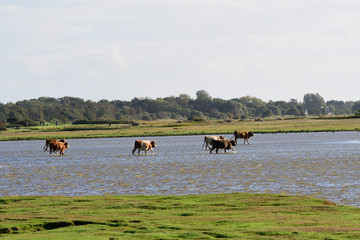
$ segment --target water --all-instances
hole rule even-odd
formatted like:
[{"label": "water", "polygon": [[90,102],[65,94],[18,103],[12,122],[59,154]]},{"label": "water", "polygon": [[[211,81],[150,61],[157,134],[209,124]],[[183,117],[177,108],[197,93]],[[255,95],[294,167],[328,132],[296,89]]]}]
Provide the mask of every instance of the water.
[{"label": "water", "polygon": [[45,141],[32,141],[0,142],[0,196],[19,195],[64,195],[68,196],[118,194],[140,194],[145,195],[164,194],[168,195],[191,194],[246,192],[284,193],[288,194],[313,196],[330,200],[340,204],[360,206],[360,132],[338,132],[332,133],[263,134],[258,134],[249,139],[250,145],[239,144],[235,148],[236,152],[229,151],[226,155],[221,149],[218,154],[201,149],[203,142],[203,136],[154,137],[149,139],[157,141],[154,155],[131,156],[135,138],[93,139],[69,139],[70,148],[65,150],[65,156],[50,155],[42,151]]}]

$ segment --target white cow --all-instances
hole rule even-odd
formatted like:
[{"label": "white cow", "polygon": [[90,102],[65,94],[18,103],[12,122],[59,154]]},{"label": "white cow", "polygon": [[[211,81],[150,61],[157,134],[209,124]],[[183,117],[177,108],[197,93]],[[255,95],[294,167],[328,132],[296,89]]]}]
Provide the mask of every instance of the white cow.
[{"label": "white cow", "polygon": [[205,149],[210,149],[209,144],[212,145],[212,141],[215,140],[221,140],[225,139],[225,136],[223,135],[219,135],[221,136],[205,136],[204,138],[204,142],[202,147],[203,149],[205,145]]}]

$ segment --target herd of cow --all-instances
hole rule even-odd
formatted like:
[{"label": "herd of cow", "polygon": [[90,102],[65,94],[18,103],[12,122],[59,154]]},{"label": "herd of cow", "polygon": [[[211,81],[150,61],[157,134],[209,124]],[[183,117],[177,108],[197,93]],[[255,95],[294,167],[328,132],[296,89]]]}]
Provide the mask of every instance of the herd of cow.
[{"label": "herd of cow", "polygon": [[[219,149],[223,149],[226,154],[226,150],[230,150],[230,149],[234,152],[233,146],[237,146],[237,139],[245,138],[244,139],[244,145],[246,141],[249,145],[249,143],[248,139],[254,135],[254,133],[252,132],[244,132],[234,131],[234,136],[232,137],[236,139],[235,140],[229,139],[231,140],[225,139],[225,135],[215,136],[205,136],[204,138],[204,142],[202,148],[209,149],[211,154],[214,149],[216,149],[217,154]],[[209,145],[213,146],[210,149]]]},{"label": "herd of cow", "polygon": [[[249,143],[248,139],[254,135],[254,133],[250,131],[251,132],[239,131],[234,131],[234,136],[230,139],[225,139],[225,135],[215,136],[204,136],[204,142],[202,148],[209,149],[211,154],[215,148],[217,154],[219,149],[223,149],[226,154],[226,150],[230,150],[230,149],[234,152],[233,146],[237,146],[237,139],[244,139],[244,145],[247,141],[248,145]],[[44,146],[43,150],[45,151],[50,150],[50,154],[54,153],[57,154],[58,150],[60,155],[64,155],[65,149],[70,147],[69,143],[64,139],[47,139]],[[145,151],[146,156],[146,152],[150,151],[154,154],[153,148],[156,148],[156,142],[147,140],[135,140],[134,149],[133,147],[132,154],[134,155],[137,149],[139,156],[141,151]],[[211,144],[211,149],[210,147]]]}]

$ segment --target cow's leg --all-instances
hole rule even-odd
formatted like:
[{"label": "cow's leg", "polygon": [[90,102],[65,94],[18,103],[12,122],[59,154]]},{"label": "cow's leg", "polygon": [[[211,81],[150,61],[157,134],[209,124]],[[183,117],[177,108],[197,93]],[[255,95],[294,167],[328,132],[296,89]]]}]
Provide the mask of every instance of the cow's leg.
[{"label": "cow's leg", "polygon": [[155,154],[154,153],[154,152],[151,146],[149,146],[147,150],[147,151],[151,151],[153,153],[151,155]]},{"label": "cow's leg", "polygon": [[220,148],[216,147],[216,154],[218,154],[218,149]]},{"label": "cow's leg", "polygon": [[213,145],[212,148],[210,150],[210,155],[212,152],[215,148]]},{"label": "cow's leg", "polygon": [[134,147],[134,149],[132,150],[132,154],[133,156],[136,150],[136,147]]},{"label": "cow's leg", "polygon": [[211,148],[209,146],[208,142],[205,142],[204,140],[205,150],[210,150]]}]

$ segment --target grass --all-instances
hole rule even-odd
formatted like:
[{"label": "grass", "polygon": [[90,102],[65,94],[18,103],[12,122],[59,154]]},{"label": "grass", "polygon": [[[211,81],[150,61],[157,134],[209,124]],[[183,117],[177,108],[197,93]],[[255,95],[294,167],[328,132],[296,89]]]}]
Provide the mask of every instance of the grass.
[{"label": "grass", "polygon": [[67,139],[76,138],[97,138],[126,137],[155,136],[190,135],[217,134],[232,134],[234,130],[245,131],[253,131],[256,133],[277,133],[300,132],[340,131],[360,131],[360,118],[348,118],[342,119],[332,118],[328,119],[318,118],[300,118],[302,119],[274,120],[258,121],[250,120],[246,121],[234,120],[230,122],[214,120],[201,122],[178,122],[173,120],[161,121],[147,121],[141,122],[140,126],[133,126],[118,124],[113,124],[112,126],[104,125],[67,125],[57,126],[35,127],[16,129],[11,129],[8,131],[0,132],[0,141],[21,140],[36,140],[50,138],[63,138]]},{"label": "grass", "polygon": [[180,196],[95,196],[69,197],[56,196],[48,197],[0,197],[0,238],[5,239],[242,239],[360,239],[360,208],[332,204],[328,201],[309,197],[268,194],[234,193],[229,194],[194,195]]}]

